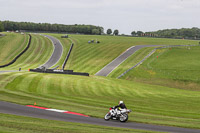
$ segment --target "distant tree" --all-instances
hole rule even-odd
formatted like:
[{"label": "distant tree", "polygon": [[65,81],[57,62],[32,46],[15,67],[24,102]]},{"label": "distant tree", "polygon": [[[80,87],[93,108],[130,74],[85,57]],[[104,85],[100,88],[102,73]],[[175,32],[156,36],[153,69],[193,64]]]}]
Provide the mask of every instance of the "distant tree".
[{"label": "distant tree", "polygon": [[0,31],[1,33],[4,29],[4,27],[2,23],[1,22],[0,20]]},{"label": "distant tree", "polygon": [[99,27],[99,28],[101,32],[101,34],[104,34],[104,28],[103,27]]},{"label": "distant tree", "polygon": [[141,31],[137,31],[137,35],[140,36],[142,36],[143,32]]},{"label": "distant tree", "polygon": [[107,32],[108,35],[112,34],[112,30],[110,29],[108,29]]},{"label": "distant tree", "polygon": [[119,33],[120,32],[116,29],[115,31],[114,29],[113,35],[118,35]]},{"label": "distant tree", "polygon": [[134,31],[132,31],[131,34],[132,36],[136,36],[136,32]]},{"label": "distant tree", "polygon": [[97,35],[101,34],[100,33],[100,30],[98,29],[92,29],[92,34]]}]

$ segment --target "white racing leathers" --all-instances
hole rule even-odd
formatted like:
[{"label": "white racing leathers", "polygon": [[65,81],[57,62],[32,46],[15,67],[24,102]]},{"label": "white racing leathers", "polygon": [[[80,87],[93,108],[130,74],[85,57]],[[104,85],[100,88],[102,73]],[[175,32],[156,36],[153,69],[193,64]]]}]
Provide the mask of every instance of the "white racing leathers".
[{"label": "white racing leathers", "polygon": [[116,108],[114,111],[113,116],[120,115],[122,113],[126,112],[127,109],[120,109]]}]

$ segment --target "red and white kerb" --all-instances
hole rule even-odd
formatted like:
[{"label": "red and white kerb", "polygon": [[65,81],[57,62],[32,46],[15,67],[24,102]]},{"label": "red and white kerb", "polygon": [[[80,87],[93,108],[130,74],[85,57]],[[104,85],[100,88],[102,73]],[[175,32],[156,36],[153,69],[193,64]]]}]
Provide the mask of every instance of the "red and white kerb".
[{"label": "red and white kerb", "polygon": [[90,116],[86,115],[74,112],[67,111],[65,110],[53,109],[42,107],[31,105],[25,105],[29,107],[41,109],[51,111],[57,112],[70,114],[82,116],[88,117]]}]

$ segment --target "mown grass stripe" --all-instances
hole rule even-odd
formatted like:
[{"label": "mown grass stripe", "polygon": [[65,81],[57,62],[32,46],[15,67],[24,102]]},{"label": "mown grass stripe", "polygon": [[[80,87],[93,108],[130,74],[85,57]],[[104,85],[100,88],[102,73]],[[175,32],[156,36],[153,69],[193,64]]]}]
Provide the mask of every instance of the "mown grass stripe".
[{"label": "mown grass stripe", "polygon": [[53,47],[54,46],[50,45],[52,43],[45,38],[38,35],[34,35],[33,33],[32,37],[32,41],[31,44],[30,49],[26,52],[12,65],[3,69],[8,70],[15,70],[20,68],[21,66],[22,70],[31,68],[35,68],[47,61],[51,54],[49,53],[52,53]]},{"label": "mown grass stripe", "polygon": [[13,33],[4,33],[7,35],[2,38],[0,38],[0,44],[1,42],[0,49],[0,65],[2,65],[6,64],[12,60],[13,60],[15,56],[19,54],[26,46],[27,43],[22,43],[26,40],[26,36],[28,35],[24,35]]},{"label": "mown grass stripe", "polygon": [[15,49],[16,45],[19,45],[20,44],[21,45],[17,48],[16,49],[16,50],[11,53],[10,52],[10,56],[9,54],[5,59],[4,57],[4,61],[8,61],[10,59],[14,59],[26,46],[28,42],[28,35],[26,34],[24,34],[24,38],[19,42],[18,41],[19,44],[15,44],[15,47],[13,46],[14,47],[13,50]]}]

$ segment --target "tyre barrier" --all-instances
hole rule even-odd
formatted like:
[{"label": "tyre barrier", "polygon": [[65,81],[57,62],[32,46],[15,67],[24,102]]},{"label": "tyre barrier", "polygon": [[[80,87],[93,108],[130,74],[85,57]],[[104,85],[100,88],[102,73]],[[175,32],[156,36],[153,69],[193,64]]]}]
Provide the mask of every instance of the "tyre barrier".
[{"label": "tyre barrier", "polygon": [[29,37],[29,41],[27,47],[18,55],[10,62],[4,65],[1,65],[0,68],[6,67],[14,63],[14,61],[15,63],[17,59],[23,54],[27,51],[30,46],[31,40],[31,35],[29,34],[28,33]]},{"label": "tyre barrier", "polygon": [[37,68],[35,69],[31,69],[28,71],[35,72],[44,73],[48,73],[63,74],[78,75],[85,76],[89,76],[89,73],[74,72],[72,71],[74,70],[62,70],[54,69],[56,70],[50,69],[44,69],[46,68],[42,69]]}]

